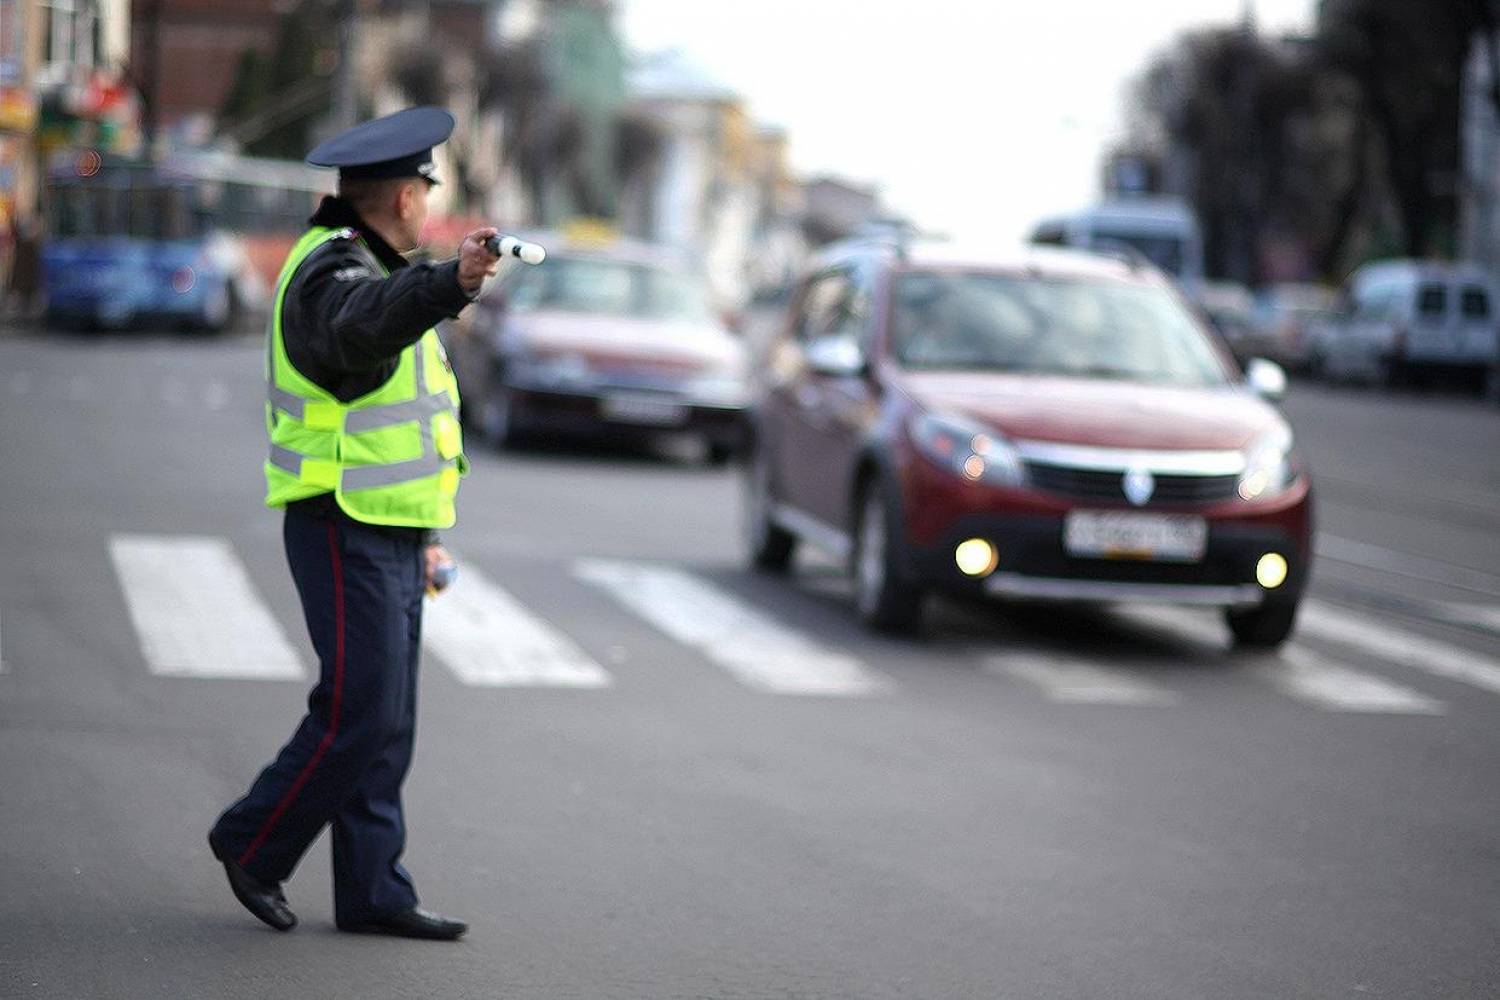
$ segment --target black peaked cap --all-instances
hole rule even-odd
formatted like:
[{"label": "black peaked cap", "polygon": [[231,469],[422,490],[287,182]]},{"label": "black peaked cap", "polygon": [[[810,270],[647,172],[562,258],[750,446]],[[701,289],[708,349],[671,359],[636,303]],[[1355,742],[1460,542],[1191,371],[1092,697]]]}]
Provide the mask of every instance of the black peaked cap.
[{"label": "black peaked cap", "polygon": [[406,177],[421,177],[435,184],[435,168],[431,155],[432,148],[447,140],[454,129],[455,119],[444,109],[429,106],[410,108],[358,125],[322,142],[307,155],[306,162],[314,166],[339,168],[341,177],[374,179]]}]

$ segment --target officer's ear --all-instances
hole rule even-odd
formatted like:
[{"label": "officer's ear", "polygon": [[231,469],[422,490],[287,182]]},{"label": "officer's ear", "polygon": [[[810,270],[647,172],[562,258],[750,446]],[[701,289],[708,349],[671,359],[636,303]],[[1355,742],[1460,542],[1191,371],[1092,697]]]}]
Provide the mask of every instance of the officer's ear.
[{"label": "officer's ear", "polygon": [[417,189],[421,181],[407,181],[400,184],[397,194],[397,217],[403,221],[413,218],[417,213],[420,194]]}]

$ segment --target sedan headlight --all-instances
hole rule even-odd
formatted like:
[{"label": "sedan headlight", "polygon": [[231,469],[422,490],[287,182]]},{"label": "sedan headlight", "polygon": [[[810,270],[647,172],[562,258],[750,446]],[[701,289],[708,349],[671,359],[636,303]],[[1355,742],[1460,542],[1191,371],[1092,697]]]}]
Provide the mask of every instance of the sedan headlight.
[{"label": "sedan headlight", "polygon": [[1013,486],[1021,485],[1025,478],[1024,468],[1016,448],[1001,435],[965,417],[952,414],[922,414],[911,420],[910,431],[912,441],[925,457],[968,481]]},{"label": "sedan headlight", "polygon": [[506,363],[506,380],[513,384],[542,388],[581,389],[591,387],[597,380],[596,373],[585,357],[577,354],[562,354],[542,356],[516,355]]},{"label": "sedan headlight", "polygon": [[743,406],[748,400],[748,386],[743,374],[735,369],[712,371],[689,380],[683,387],[685,393],[692,401],[709,405],[726,406]]},{"label": "sedan headlight", "polygon": [[1246,465],[1240,477],[1237,490],[1240,497],[1248,501],[1274,496],[1288,488],[1295,478],[1292,457],[1293,440],[1290,430],[1283,427],[1264,434],[1253,442],[1246,452]]}]

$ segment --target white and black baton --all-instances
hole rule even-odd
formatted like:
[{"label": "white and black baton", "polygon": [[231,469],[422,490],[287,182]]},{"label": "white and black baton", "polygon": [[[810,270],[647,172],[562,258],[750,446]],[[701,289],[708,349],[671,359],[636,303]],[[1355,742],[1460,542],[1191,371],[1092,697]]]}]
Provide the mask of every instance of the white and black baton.
[{"label": "white and black baton", "polygon": [[545,259],[546,251],[542,246],[524,241],[512,236],[498,234],[488,238],[485,242],[485,247],[497,257],[513,256],[528,264],[537,265]]}]

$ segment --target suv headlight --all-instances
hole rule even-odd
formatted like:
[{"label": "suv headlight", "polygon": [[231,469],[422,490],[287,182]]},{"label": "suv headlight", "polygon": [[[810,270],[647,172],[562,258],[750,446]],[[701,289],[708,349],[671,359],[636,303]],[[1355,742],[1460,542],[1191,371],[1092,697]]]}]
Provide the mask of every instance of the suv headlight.
[{"label": "suv headlight", "polygon": [[1021,485],[1025,479],[1024,467],[1016,448],[1000,434],[958,414],[920,414],[912,420],[909,428],[912,441],[925,457],[967,481],[1013,486]]},{"label": "suv headlight", "polygon": [[1288,488],[1295,478],[1292,457],[1293,438],[1289,429],[1282,427],[1264,434],[1253,442],[1246,451],[1246,464],[1238,483],[1237,492],[1241,499],[1248,501],[1274,496]]}]

